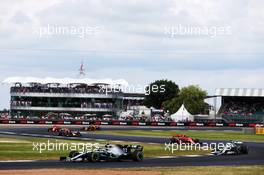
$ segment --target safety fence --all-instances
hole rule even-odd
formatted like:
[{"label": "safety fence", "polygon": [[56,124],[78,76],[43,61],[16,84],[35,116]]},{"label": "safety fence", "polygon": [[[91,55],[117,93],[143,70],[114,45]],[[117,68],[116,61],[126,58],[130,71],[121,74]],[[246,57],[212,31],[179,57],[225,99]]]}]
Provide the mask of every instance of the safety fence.
[{"label": "safety fence", "polygon": [[31,120],[21,119],[17,120],[7,119],[2,119],[1,121],[0,119],[0,124],[30,124],[59,125],[88,125],[92,124],[99,125],[111,125],[132,126],[162,126],[181,127],[179,126],[186,127],[184,126],[193,127],[263,127],[264,125],[261,123],[250,124],[240,123],[220,123],[210,122],[206,123],[192,122],[154,122],[134,121],[118,121],[120,120],[112,121],[86,121],[78,120],[74,121],[60,120],[53,121],[49,120]]}]

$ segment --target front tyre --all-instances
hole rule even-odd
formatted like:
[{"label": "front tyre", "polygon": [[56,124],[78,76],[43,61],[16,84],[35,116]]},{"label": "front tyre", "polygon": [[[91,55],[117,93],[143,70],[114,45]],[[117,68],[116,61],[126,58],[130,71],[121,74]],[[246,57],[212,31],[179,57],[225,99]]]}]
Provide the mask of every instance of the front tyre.
[{"label": "front tyre", "polygon": [[242,147],[241,145],[241,153],[244,154],[248,154],[249,150],[247,146],[243,145]]},{"label": "front tyre", "polygon": [[78,155],[80,153],[76,151],[72,151],[69,153],[69,157],[72,158]]}]

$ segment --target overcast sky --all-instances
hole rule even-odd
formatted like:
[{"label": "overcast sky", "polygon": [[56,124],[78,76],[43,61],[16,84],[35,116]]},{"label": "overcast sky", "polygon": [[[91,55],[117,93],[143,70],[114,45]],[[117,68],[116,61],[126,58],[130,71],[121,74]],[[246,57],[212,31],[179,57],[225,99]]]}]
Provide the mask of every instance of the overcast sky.
[{"label": "overcast sky", "polygon": [[[76,77],[82,60],[86,70],[86,76],[90,78],[100,78],[125,79],[131,84],[147,84],[154,80],[164,78],[171,79],[182,87],[191,84],[197,84],[212,95],[216,87],[236,87],[263,88],[264,62],[263,56],[264,52],[264,1],[258,0],[143,0],[126,1],[122,0],[47,0],[43,1],[27,0],[19,0],[5,1],[1,0],[0,5],[0,81],[10,76],[65,77]],[[9,107],[9,85],[0,84],[0,109]],[[180,33],[180,29],[200,28],[200,33]],[[68,33],[54,32],[62,28],[67,29]],[[80,33],[85,29],[85,33]]]}]

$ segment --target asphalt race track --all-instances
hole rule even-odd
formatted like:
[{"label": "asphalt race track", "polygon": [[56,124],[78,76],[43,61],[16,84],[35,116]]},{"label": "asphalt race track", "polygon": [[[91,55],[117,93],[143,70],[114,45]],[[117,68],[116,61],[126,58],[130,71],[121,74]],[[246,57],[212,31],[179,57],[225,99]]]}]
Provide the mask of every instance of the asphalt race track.
[{"label": "asphalt race track", "polygon": [[[117,168],[123,168],[146,167],[161,167],[184,166],[209,166],[213,165],[217,166],[224,165],[264,165],[264,143],[251,142],[247,142],[249,149],[249,155],[229,156],[212,156],[212,155],[197,157],[187,156],[189,157],[175,157],[171,158],[167,157],[161,158],[145,158],[143,162],[106,162],[92,163],[80,162],[80,163],[53,161],[9,161],[5,162],[0,160],[0,169],[28,169],[51,168]],[[89,140],[93,139],[108,140],[124,141],[135,142],[158,143],[163,143],[168,142],[168,139],[153,137],[124,136],[102,135],[94,134],[90,133],[86,133],[80,138],[68,138],[57,136],[55,138],[78,140]],[[0,135],[7,135],[17,137],[21,136],[42,137],[49,138],[55,136],[49,136],[47,130],[48,126],[36,127],[27,127],[15,125],[8,127],[1,125],[0,128]],[[214,141],[209,141],[203,140],[203,142],[212,142]],[[140,127],[140,131],[145,129]],[[123,129],[132,129],[130,128],[120,128]],[[223,130],[228,130],[227,128],[223,128]],[[108,127],[104,128],[105,129],[111,129]],[[149,128],[152,130],[154,128]]]}]

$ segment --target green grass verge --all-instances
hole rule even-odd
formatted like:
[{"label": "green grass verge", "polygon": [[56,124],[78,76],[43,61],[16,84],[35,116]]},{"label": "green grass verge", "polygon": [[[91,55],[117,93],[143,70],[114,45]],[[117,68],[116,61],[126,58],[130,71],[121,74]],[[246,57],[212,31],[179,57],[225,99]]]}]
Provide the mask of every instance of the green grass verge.
[{"label": "green grass verge", "polygon": [[[40,154],[40,150],[34,149],[33,143],[47,143],[48,139],[40,138],[35,138],[25,137],[16,139],[11,137],[0,138],[0,160],[51,160],[53,159],[58,160],[60,156],[67,156],[70,151],[68,150],[62,151],[62,146],[60,150],[46,151],[42,151]],[[144,153],[145,157],[171,156],[197,155],[208,154],[210,152],[206,151],[191,150],[189,151],[177,151],[173,154],[167,150],[165,152],[165,145],[161,144],[154,144],[138,143],[144,146]],[[53,139],[49,139],[49,141],[53,143],[68,143],[69,147],[72,148],[71,145],[76,145],[76,143],[80,143],[80,141],[58,140]],[[101,142],[95,141],[81,141],[81,143],[97,143],[104,144],[108,143],[119,144],[134,144],[136,143],[124,142],[115,142],[99,141]]]},{"label": "green grass verge", "polygon": [[159,131],[151,130],[147,130],[149,131],[143,130],[115,130],[109,130],[105,131],[103,130],[101,131],[97,131],[93,133],[98,134],[117,135],[128,136],[135,136],[156,137],[163,137],[168,138],[176,134],[184,134],[189,136],[195,138],[203,140],[234,140],[247,141],[251,141],[264,142],[264,135],[246,134],[239,132],[235,131],[237,132],[232,131],[232,132],[228,131],[222,132],[224,131],[192,131],[172,130],[157,130]]}]

